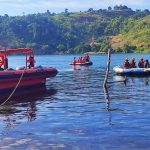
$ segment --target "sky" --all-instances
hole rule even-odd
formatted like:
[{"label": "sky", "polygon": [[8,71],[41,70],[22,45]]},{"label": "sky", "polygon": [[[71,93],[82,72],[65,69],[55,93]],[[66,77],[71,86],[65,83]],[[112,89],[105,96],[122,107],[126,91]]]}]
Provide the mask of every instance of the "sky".
[{"label": "sky", "polygon": [[70,12],[76,12],[88,10],[89,8],[93,8],[94,10],[103,9],[107,9],[109,5],[110,6],[112,7],[115,5],[121,5],[119,4],[125,5],[134,10],[139,9],[143,10],[146,9],[150,9],[150,0],[0,0],[0,15],[8,14],[10,16],[15,16],[19,15],[20,16],[24,14],[27,15],[27,14],[42,13],[46,12],[48,9],[51,13],[56,12],[54,13],[65,12],[63,11],[67,8]]}]

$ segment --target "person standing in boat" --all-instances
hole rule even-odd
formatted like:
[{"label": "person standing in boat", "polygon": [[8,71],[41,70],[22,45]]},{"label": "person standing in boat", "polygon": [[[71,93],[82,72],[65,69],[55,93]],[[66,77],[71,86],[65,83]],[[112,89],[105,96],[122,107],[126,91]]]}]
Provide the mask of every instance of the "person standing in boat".
[{"label": "person standing in boat", "polygon": [[90,58],[88,54],[87,53],[84,57],[86,62],[89,62],[90,60]]},{"label": "person standing in boat", "polygon": [[5,68],[8,69],[8,58],[6,56],[5,61]]},{"label": "person standing in boat", "polygon": [[148,59],[147,58],[144,62],[144,68],[149,68],[150,66]]},{"label": "person standing in boat", "polygon": [[138,65],[139,68],[144,68],[144,62],[143,58],[140,58]]},{"label": "person standing in boat", "polygon": [[30,56],[29,59],[29,67],[28,65],[29,68],[34,67],[34,65],[35,61],[33,56]]},{"label": "person standing in boat", "polygon": [[126,58],[124,63],[124,67],[127,69],[131,67],[129,61],[129,60],[130,59]]},{"label": "person standing in boat", "polygon": [[130,64],[131,69],[132,68],[136,68],[136,65],[135,58],[132,58]]}]

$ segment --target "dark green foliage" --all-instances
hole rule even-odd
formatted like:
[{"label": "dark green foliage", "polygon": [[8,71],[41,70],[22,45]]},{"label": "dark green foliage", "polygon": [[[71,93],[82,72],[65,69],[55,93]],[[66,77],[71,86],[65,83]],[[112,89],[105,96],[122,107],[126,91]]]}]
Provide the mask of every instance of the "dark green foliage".
[{"label": "dark green foliage", "polygon": [[[43,54],[47,54],[60,53],[58,54],[67,53],[84,53],[89,51],[102,52],[107,51],[108,45],[107,36],[117,35],[121,33],[124,35],[132,29],[137,19],[141,19],[150,14],[148,8],[143,11],[138,10],[135,12],[126,6],[119,5],[121,6],[115,6],[113,10],[110,6],[107,10],[98,9],[100,10],[94,10],[91,7],[87,12],[70,13],[66,7],[64,12],[57,14],[52,13],[48,10],[44,13],[40,13],[36,14],[11,17],[6,14],[4,16],[0,16],[0,46],[8,48],[29,47],[34,49],[36,53]],[[135,48],[132,47],[137,45],[130,44],[121,48],[125,48],[127,52],[132,52]],[[149,24],[145,20],[143,23],[144,29],[147,34],[149,33]],[[144,32],[141,25],[140,26],[139,32]],[[144,42],[143,44],[143,50],[145,47]],[[149,38],[146,35],[145,38]],[[145,48],[149,48],[148,46]],[[148,39],[143,42],[148,40]]]},{"label": "dark green foliage", "polygon": [[70,51],[70,53],[79,53],[80,54],[91,51],[91,46],[83,43],[80,44]]}]

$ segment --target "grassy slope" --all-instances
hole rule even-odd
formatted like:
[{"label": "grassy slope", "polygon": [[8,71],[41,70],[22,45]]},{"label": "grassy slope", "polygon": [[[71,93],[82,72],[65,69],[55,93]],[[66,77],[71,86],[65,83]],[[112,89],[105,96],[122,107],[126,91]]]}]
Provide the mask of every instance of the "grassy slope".
[{"label": "grassy slope", "polygon": [[145,17],[137,20],[135,21],[129,21],[129,23],[125,26],[130,28],[129,29],[127,32],[123,31],[122,34],[122,38],[126,41],[127,41],[129,45],[136,46],[138,50],[139,49],[142,49],[146,51],[150,51],[150,15],[149,15]]}]

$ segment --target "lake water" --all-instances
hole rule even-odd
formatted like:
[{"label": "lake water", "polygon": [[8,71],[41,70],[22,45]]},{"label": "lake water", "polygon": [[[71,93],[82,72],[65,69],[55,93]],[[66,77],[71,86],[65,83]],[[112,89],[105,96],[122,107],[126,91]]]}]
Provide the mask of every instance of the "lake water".
[{"label": "lake water", "polygon": [[[36,56],[36,64],[44,66],[52,66],[57,68],[59,72],[56,77],[48,79],[46,85],[46,89],[33,89],[33,93],[28,93],[21,97],[14,98],[5,105],[0,107],[0,149],[5,150],[20,150],[24,149],[35,150],[97,150],[150,150],[150,87],[148,77],[144,78],[127,77],[127,81],[126,84],[120,82],[116,82],[110,85],[107,92],[103,90],[103,83],[105,71],[107,55],[92,55],[91,59],[93,62],[93,66],[85,67],[78,67],[74,68],[69,65],[74,56],[72,55],[53,55],[49,56]],[[114,66],[122,64],[126,57],[130,58],[134,56],[137,59],[141,57],[145,58],[150,58],[150,54],[113,54],[111,58],[111,70],[109,80],[114,81],[122,80],[122,78],[114,75],[112,69]],[[9,58],[11,67],[24,65],[24,56],[13,56]]]}]

